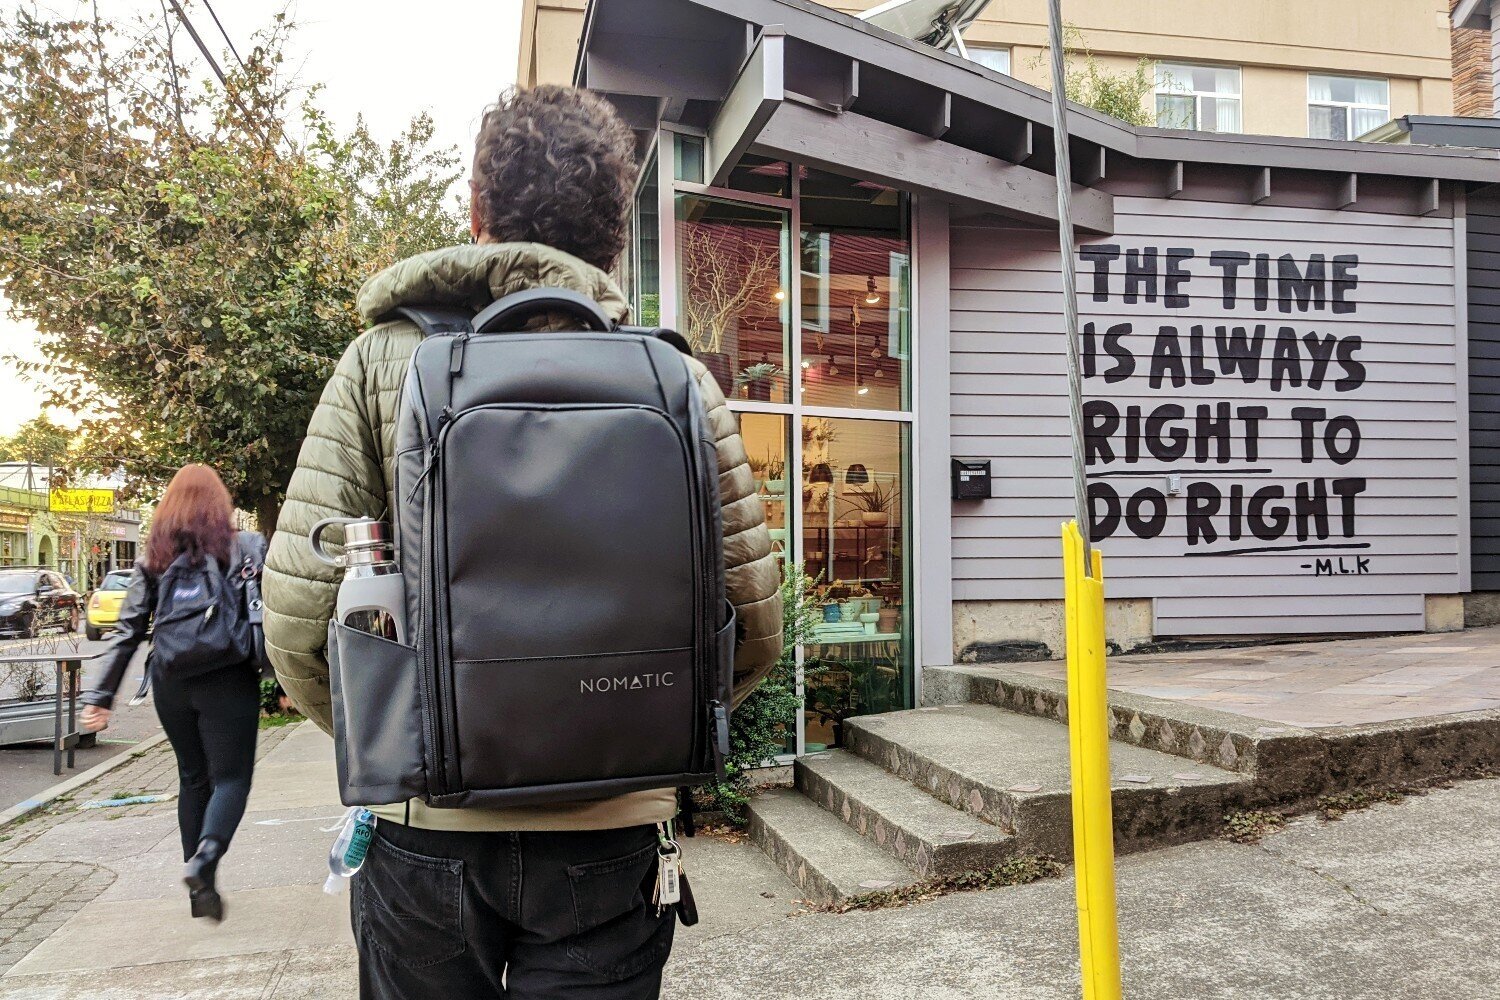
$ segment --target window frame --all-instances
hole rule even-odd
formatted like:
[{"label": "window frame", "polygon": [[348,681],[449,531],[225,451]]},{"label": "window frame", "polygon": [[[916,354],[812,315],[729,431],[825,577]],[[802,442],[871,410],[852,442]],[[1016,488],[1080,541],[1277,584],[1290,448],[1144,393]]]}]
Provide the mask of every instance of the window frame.
[{"label": "window frame", "polygon": [[[1155,63],[1153,85],[1153,109],[1158,118],[1158,126],[1217,134],[1242,134],[1244,130],[1244,92],[1243,67],[1238,65],[1157,59]],[[1234,71],[1237,86],[1233,94],[1197,90],[1185,87],[1164,88],[1161,76],[1164,67],[1176,67]],[[1210,98],[1221,101],[1233,99],[1238,109],[1238,127],[1232,132],[1221,132],[1204,128],[1203,98]],[[1162,126],[1160,122],[1159,99],[1164,96],[1192,99],[1195,125],[1191,126],[1170,125]]]},{"label": "window frame", "polygon": [[[1306,76],[1307,136],[1313,138],[1312,116],[1314,107],[1339,108],[1345,110],[1344,129],[1345,134],[1339,138],[1325,137],[1330,141],[1355,141],[1359,136],[1350,134],[1352,114],[1355,110],[1381,110],[1385,116],[1383,124],[1388,123],[1391,119],[1390,78],[1355,74],[1307,72]],[[1348,102],[1333,100],[1315,100],[1312,95],[1313,78],[1380,83],[1385,86],[1385,103],[1381,105],[1358,102]]]}]

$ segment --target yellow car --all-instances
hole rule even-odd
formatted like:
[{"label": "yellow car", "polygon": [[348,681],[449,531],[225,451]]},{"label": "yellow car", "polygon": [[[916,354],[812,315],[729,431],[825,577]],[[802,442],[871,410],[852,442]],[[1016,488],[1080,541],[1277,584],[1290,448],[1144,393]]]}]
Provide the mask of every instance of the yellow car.
[{"label": "yellow car", "polygon": [[86,635],[89,640],[96,641],[118,621],[120,610],[126,595],[131,575],[129,571],[115,571],[107,574],[90,596],[86,607]]}]

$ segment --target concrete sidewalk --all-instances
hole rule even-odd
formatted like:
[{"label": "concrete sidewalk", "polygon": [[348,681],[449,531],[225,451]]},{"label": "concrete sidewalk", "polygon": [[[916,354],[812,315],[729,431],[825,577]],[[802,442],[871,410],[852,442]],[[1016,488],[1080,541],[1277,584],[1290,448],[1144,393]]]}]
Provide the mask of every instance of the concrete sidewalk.
[{"label": "concrete sidewalk", "polygon": [[[118,1000],[171,997],[186,1000],[334,1000],[356,996],[355,965],[344,897],[321,893],[329,826],[339,814],[328,739],[306,723],[290,731],[266,730],[250,811],[221,875],[230,910],[222,927],[191,921],[178,877],[181,863],[172,802],[107,810],[78,808],[88,798],[172,788],[170,750],[149,751],[62,806],[0,833],[0,978],[0,1000]],[[1119,869],[1127,995],[1182,1000],[1233,997],[1239,1000],[1470,1000],[1491,995],[1500,973],[1500,782],[1482,780],[1349,816],[1338,824],[1303,818],[1257,846],[1210,842],[1127,857]],[[793,888],[760,851],[741,839],[697,838],[686,845],[704,922],[679,934],[664,993],[668,998],[974,998],[1070,1000],[1078,994],[1072,886],[1069,878],[1020,888],[956,895],[900,909],[842,915],[804,912]]]}]

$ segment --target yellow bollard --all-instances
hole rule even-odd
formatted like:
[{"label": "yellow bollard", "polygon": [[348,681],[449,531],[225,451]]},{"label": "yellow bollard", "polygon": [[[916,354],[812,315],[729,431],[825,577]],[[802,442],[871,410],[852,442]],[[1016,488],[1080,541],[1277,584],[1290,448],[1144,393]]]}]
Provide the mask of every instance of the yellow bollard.
[{"label": "yellow bollard", "polygon": [[1085,570],[1083,539],[1075,520],[1063,525],[1062,534],[1065,572],[1065,608],[1068,672],[1068,702],[1075,871],[1084,1000],[1121,1000],[1121,991],[1116,904],[1105,659],[1104,602],[1101,553],[1092,549],[1092,566]]}]

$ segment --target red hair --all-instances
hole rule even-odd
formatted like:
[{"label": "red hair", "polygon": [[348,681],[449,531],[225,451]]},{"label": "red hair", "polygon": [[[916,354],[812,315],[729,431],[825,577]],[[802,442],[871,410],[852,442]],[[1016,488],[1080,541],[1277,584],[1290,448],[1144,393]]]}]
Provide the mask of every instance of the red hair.
[{"label": "red hair", "polygon": [[174,475],[153,515],[142,563],[147,571],[157,575],[163,573],[180,554],[189,553],[200,563],[204,554],[215,556],[222,568],[228,564],[233,533],[233,500],[219,476],[210,466],[192,463],[182,468]]}]

